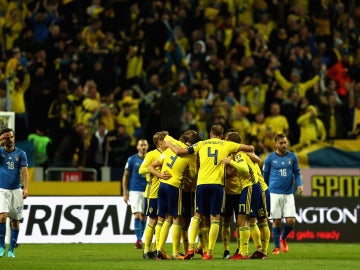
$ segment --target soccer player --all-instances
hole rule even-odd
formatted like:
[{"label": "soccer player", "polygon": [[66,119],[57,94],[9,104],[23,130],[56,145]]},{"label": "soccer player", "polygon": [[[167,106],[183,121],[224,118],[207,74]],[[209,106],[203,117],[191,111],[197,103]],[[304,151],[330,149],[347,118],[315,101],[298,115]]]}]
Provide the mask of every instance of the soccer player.
[{"label": "soccer player", "polygon": [[[230,229],[231,219],[235,216],[236,221],[239,213],[239,204],[242,187],[241,185],[240,172],[234,167],[229,164],[225,166],[226,173],[225,188],[225,201],[224,208],[221,214],[222,226],[221,232],[222,234],[222,241],[224,246],[224,250],[223,259],[230,259],[230,238],[231,234]],[[243,162],[239,168],[243,173],[248,173],[249,171],[247,164]],[[235,161],[236,152],[230,155],[230,156],[234,163]],[[226,139],[229,132],[236,131],[232,129],[226,132],[225,137]],[[235,253],[238,253],[238,249]]]},{"label": "soccer player", "polygon": [[255,245],[256,249],[255,253],[249,258],[254,259],[267,259],[268,255],[268,249],[270,238],[270,231],[268,221],[268,216],[270,209],[270,195],[268,187],[264,179],[260,168],[258,164],[254,168],[256,173],[258,177],[261,188],[262,194],[261,202],[264,207],[264,212],[266,212],[266,216],[259,218],[252,217],[249,222],[250,228],[250,232]]},{"label": "soccer player", "polygon": [[[266,214],[263,209],[264,207],[261,202],[261,189],[255,168],[258,166],[255,162],[260,162],[260,158],[253,153],[246,153],[242,151],[238,151],[233,158],[227,157],[223,159],[223,162],[232,166],[238,170],[240,174],[239,177],[242,189],[239,201],[238,200],[239,212],[236,223],[237,227],[238,249],[240,250],[233,256],[229,258],[233,260],[249,259],[249,250],[248,250],[250,235],[250,228],[249,224],[251,217],[258,217],[262,218]],[[225,139],[231,141],[240,143],[241,139],[239,134],[236,132],[229,132]],[[261,238],[259,234],[257,238]]]},{"label": "soccer player", "polygon": [[[147,167],[158,158],[159,158],[163,151],[165,151],[167,147],[165,145],[164,138],[168,135],[168,131],[158,131],[153,136],[153,142],[156,147],[157,148],[147,153],[146,156],[139,169],[139,174],[146,174],[146,178],[147,182],[146,189],[144,193],[144,201],[145,215],[148,216],[148,223],[144,232],[144,250],[143,257],[146,259],[155,259],[155,255],[151,247],[152,239],[155,231],[155,243],[159,241],[161,228],[163,224],[163,219],[159,219],[157,214],[158,210],[158,191],[160,183],[160,179],[156,176],[150,173]],[[161,177],[163,179],[169,178],[171,174],[162,174]],[[160,171],[161,167],[158,167],[157,170]],[[155,244],[155,247],[159,244]]]},{"label": "soccer player", "polygon": [[27,156],[25,152],[15,146],[15,140],[14,131],[9,128],[5,128],[0,133],[0,141],[4,144],[0,149],[0,257],[3,257],[5,253],[5,244],[6,222],[7,217],[10,218],[11,229],[10,244],[7,254],[9,258],[15,258],[14,247],[16,246],[19,232],[20,222],[22,217],[24,201],[22,201],[28,197],[28,169]]},{"label": "soccer player", "polygon": [[[166,180],[160,180],[160,185],[158,195],[158,215],[165,219],[164,223],[161,229],[160,235],[159,246],[157,246],[157,259],[167,259],[167,256],[164,247],[171,226],[173,227],[172,232],[172,244],[173,248],[172,253],[172,259],[179,260],[185,259],[180,254],[180,242],[182,231],[181,214],[182,216],[182,196],[184,176],[186,172],[190,177],[194,177],[196,174],[196,155],[188,155],[184,157],[179,157],[168,147],[163,153],[158,160],[155,160],[148,168],[151,173],[160,177],[160,173],[155,168],[161,165],[162,167],[161,172],[167,172],[172,176]],[[181,147],[187,146],[183,142],[172,139],[172,142]],[[201,140],[200,134],[194,142],[195,143]]]},{"label": "soccer player", "polygon": [[[183,246],[183,251],[185,255],[189,249],[188,231],[190,224],[192,216],[193,217],[195,209],[195,195],[197,174],[199,167],[198,158],[196,154],[196,162],[190,165],[195,167],[191,169],[186,171],[183,178],[182,206],[182,237],[181,235]],[[179,140],[184,143],[188,146],[190,146],[195,143],[195,140],[199,140],[200,135],[197,131],[193,130],[187,130],[180,136]],[[196,175],[190,175],[189,172],[194,170],[196,171]]]},{"label": "soccer player", "polygon": [[210,220],[209,241],[207,254],[202,255],[204,260],[209,260],[213,259],[213,252],[219,232],[221,207],[222,205],[224,190],[224,165],[221,161],[231,153],[242,150],[251,152],[254,150],[253,146],[245,145],[222,140],[224,130],[222,126],[218,125],[212,125],[210,132],[210,139],[198,142],[192,146],[186,148],[182,148],[169,143],[168,145],[174,152],[177,156],[198,153],[200,165],[197,182],[196,199],[196,209],[190,225],[189,248],[187,254],[185,254],[184,259],[191,259],[194,255],[194,243],[199,230],[201,220],[201,216],[210,216]]},{"label": "soccer player", "polygon": [[135,232],[137,240],[135,244],[135,248],[142,249],[142,239],[143,233],[145,229],[146,223],[146,215],[144,215],[144,193],[147,183],[144,175],[139,174],[139,168],[143,161],[148,150],[149,145],[146,139],[139,139],[136,146],[138,152],[128,158],[125,168],[122,180],[123,192],[123,198],[125,203],[131,205],[132,213],[134,217],[134,222]]},{"label": "soccer player", "polygon": [[[265,181],[268,185],[270,193],[270,217],[273,221],[272,233],[275,247],[272,254],[280,254],[280,245],[283,252],[288,252],[288,246],[286,240],[286,238],[293,229],[295,224],[295,201],[293,193],[294,189],[294,178],[296,182],[297,190],[301,195],[303,191],[302,180],[297,156],[292,152],[287,150],[288,145],[288,141],[285,134],[277,134],[275,137],[275,146],[276,150],[268,155],[264,161],[263,174]],[[281,226],[281,222],[282,218],[285,218],[285,222],[282,233],[280,238]]]}]

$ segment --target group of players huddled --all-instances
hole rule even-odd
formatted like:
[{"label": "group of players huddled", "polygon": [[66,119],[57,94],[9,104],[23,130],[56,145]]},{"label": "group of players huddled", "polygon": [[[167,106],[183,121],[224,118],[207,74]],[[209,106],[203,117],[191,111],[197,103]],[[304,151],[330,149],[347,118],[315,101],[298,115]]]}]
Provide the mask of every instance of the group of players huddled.
[{"label": "group of players huddled", "polygon": [[[260,159],[254,152],[253,146],[240,144],[241,138],[236,130],[227,130],[224,135],[224,128],[219,125],[212,125],[210,132],[210,138],[204,141],[198,132],[191,130],[184,132],[178,140],[170,136],[167,131],[160,131],[154,134],[153,143],[157,148],[147,153],[139,169],[138,174],[146,174],[147,186],[144,194],[145,200],[145,215],[149,218],[143,235],[144,243],[143,258],[148,259],[164,259],[185,260],[190,259],[197,253],[202,255],[202,259],[207,260],[213,259],[214,248],[221,228],[221,232],[224,249],[223,257],[227,259],[267,259],[270,231],[268,224],[268,209],[270,204],[269,199],[268,189],[259,166]],[[236,225],[237,249],[234,255],[230,256],[230,223],[235,213],[236,219]],[[172,226],[172,256],[167,255],[164,246]],[[256,247],[255,251],[250,257],[249,248],[250,233]],[[156,239],[153,244],[153,235]]]}]

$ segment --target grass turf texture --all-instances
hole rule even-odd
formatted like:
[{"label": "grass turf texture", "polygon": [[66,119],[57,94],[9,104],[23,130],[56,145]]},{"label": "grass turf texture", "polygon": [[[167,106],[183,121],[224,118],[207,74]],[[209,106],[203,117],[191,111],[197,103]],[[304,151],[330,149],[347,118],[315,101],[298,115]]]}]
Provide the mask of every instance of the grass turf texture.
[{"label": "grass turf texture", "polygon": [[[289,253],[282,253],[278,255],[269,254],[268,260],[247,260],[235,261],[222,259],[222,246],[219,242],[215,248],[214,260],[204,262],[198,254],[193,259],[188,261],[160,261],[146,260],[142,258],[142,250],[135,250],[133,244],[22,244],[15,250],[16,258],[8,258],[6,253],[4,257],[0,258],[0,269],[53,270],[59,269],[64,270],[120,269],[133,270],[161,270],[165,269],[174,270],[202,270],[219,269],[223,270],[228,269],[251,269],[268,270],[279,269],[302,270],[306,269],[347,270],[359,269],[360,265],[360,243],[355,244],[325,243],[293,243],[289,242]],[[166,249],[170,255],[171,245],[167,243]],[[235,244],[231,244],[231,255],[235,249]],[[273,247],[273,243],[270,244],[269,252]],[[253,248],[251,245],[250,249],[252,252]]]}]

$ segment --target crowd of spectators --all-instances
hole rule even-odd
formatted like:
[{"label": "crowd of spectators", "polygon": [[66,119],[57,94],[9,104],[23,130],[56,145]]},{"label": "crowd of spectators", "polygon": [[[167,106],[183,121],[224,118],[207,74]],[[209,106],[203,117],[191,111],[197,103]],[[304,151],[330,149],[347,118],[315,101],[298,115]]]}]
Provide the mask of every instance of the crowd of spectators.
[{"label": "crowd of spectators", "polygon": [[35,161],[42,166],[123,167],[128,156],[133,153],[136,139],[143,137],[151,143],[153,134],[160,130],[166,130],[176,138],[186,129],[197,129],[207,139],[209,126],[216,123],[239,130],[243,142],[254,144],[259,155],[273,150],[273,136],[277,133],[287,133],[291,145],[305,145],[318,141],[357,138],[360,128],[360,6],[359,0],[287,0],[202,0],[45,0],[41,1],[15,0],[0,2],[0,41],[2,50],[0,66],[0,111],[15,111],[17,140],[27,140],[28,135],[40,150]]}]

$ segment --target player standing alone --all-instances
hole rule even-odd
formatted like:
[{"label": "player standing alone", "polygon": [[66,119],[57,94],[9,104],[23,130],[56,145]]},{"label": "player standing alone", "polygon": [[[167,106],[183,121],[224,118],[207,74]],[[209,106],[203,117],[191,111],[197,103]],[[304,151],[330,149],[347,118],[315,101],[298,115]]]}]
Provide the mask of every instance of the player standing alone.
[{"label": "player standing alone", "polygon": [[[272,226],[273,239],[275,247],[272,254],[280,254],[280,245],[283,252],[288,252],[288,246],[286,242],[286,238],[293,229],[295,224],[295,201],[293,193],[294,191],[294,179],[295,179],[299,193],[302,194],[303,190],[301,175],[297,156],[292,152],[287,150],[288,143],[286,135],[282,134],[277,134],[275,137],[275,146],[276,150],[267,156],[264,163],[263,172],[264,179],[268,185],[270,193],[270,203],[271,207],[270,214],[270,219],[273,219],[273,228]],[[281,227],[281,218],[285,218],[286,223],[284,224],[282,233],[280,237]]]},{"label": "player standing alone", "polygon": [[[24,201],[22,201],[28,197],[28,166],[26,153],[22,150],[15,147],[15,139],[13,130],[9,128],[5,128],[0,133],[0,141],[4,144],[0,149],[0,257],[4,257],[5,251],[6,220],[9,216],[11,223],[11,229],[10,244],[8,250],[8,258],[15,258],[14,249],[17,242],[19,231],[20,221],[22,217]],[[23,188],[21,190],[21,184],[23,184]]]},{"label": "player standing alone", "polygon": [[123,188],[123,194],[124,202],[131,205],[132,213],[134,217],[134,222],[135,232],[137,240],[135,244],[135,248],[139,249],[143,249],[142,241],[142,237],[145,229],[146,223],[146,215],[144,215],[144,193],[147,183],[144,175],[139,175],[139,169],[144,159],[149,147],[148,143],[146,139],[139,139],[136,146],[138,153],[135,154],[129,157],[125,166],[122,182]]}]

